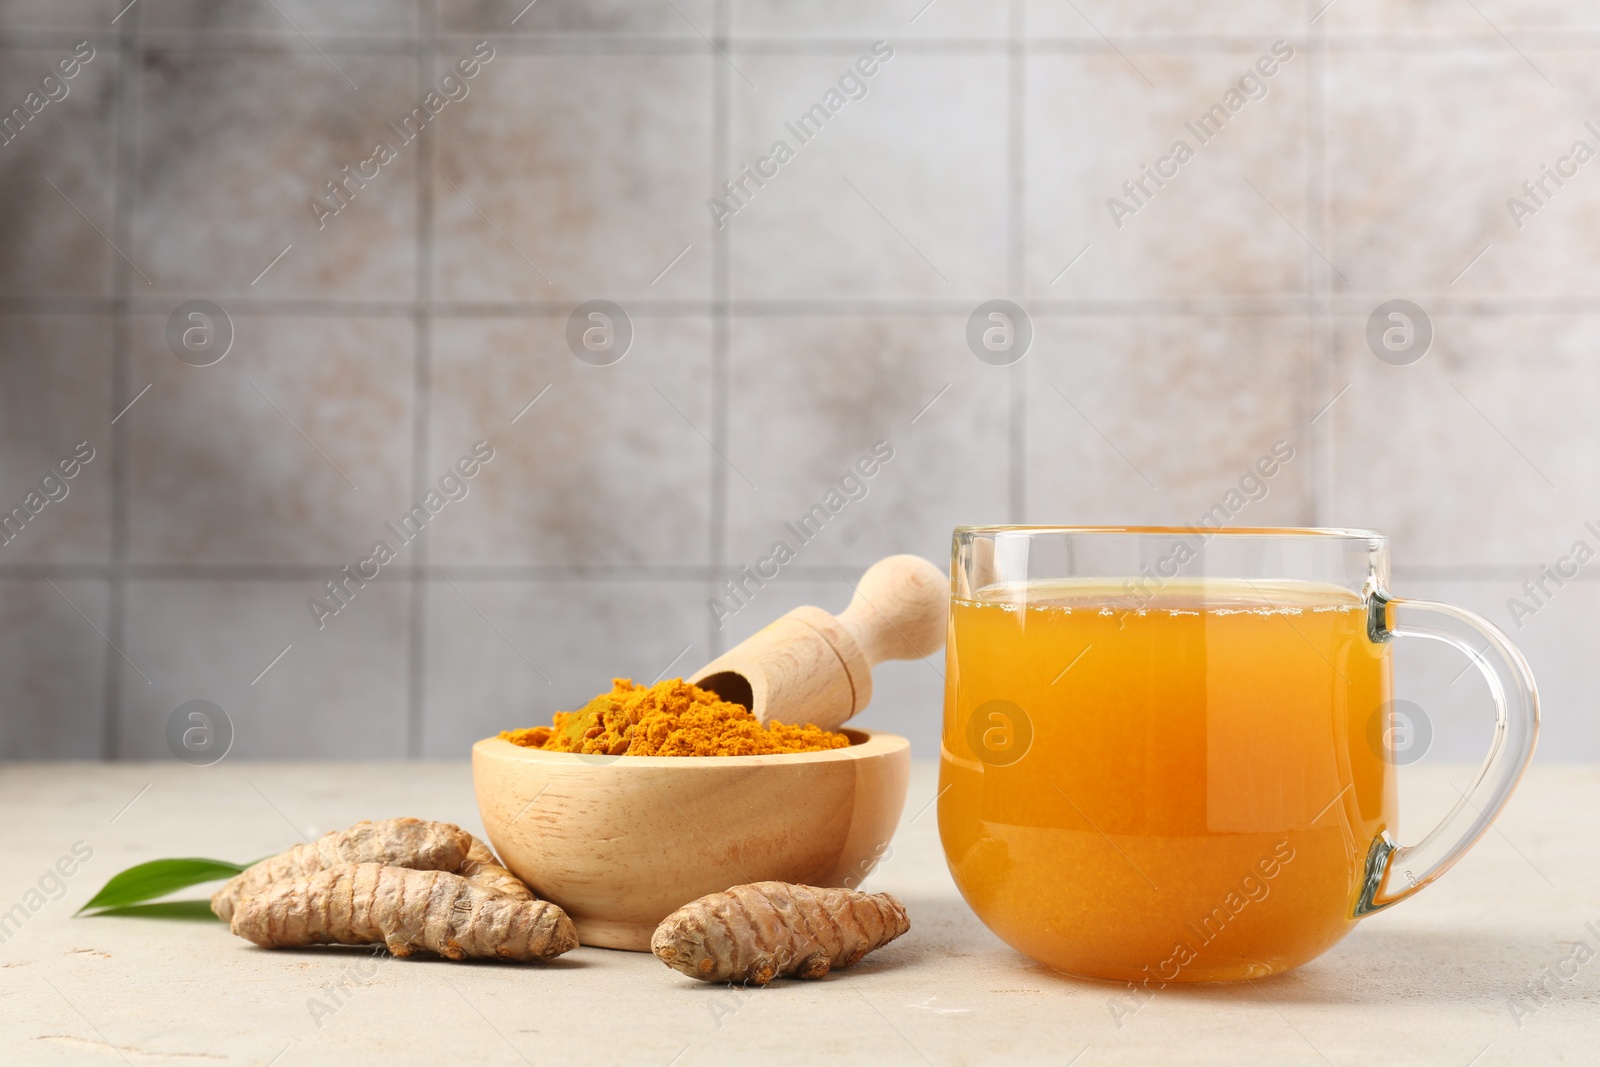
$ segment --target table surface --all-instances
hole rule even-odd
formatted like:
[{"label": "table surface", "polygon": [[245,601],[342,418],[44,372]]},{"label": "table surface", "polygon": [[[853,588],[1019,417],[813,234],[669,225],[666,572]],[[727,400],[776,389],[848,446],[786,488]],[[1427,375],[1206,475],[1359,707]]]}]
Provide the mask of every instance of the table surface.
[{"label": "table surface", "polygon": [[[941,857],[933,808],[935,767],[919,763],[894,848],[865,888],[896,892],[908,905],[913,932],[850,970],[817,982],[782,982],[758,991],[703,985],[670,971],[650,955],[582,948],[545,967],[390,958],[359,949],[258,950],[212,922],[72,916],[114,872],[150,858],[188,855],[247,860],[362,818],[413,815],[456,822],[481,834],[467,764],[228,764],[215,766],[46,764],[0,766],[0,912],[38,906],[0,948],[0,1059],[37,1064],[156,1064],[565,1063],[620,1062],[673,1066],[854,1058],[875,1063],[1156,1063],[1360,1064],[1383,1061],[1453,1066],[1594,1061],[1600,1026],[1600,768],[1552,765],[1532,770],[1500,822],[1455,870],[1417,899],[1370,918],[1328,954],[1297,971],[1243,986],[1169,986],[1140,1003],[1123,986],[1066,978],[1017,954],[988,932],[961,901]],[[1415,766],[1401,771],[1408,838],[1471,778],[1472,768]],[[57,900],[28,893],[73,845],[93,852]]]}]

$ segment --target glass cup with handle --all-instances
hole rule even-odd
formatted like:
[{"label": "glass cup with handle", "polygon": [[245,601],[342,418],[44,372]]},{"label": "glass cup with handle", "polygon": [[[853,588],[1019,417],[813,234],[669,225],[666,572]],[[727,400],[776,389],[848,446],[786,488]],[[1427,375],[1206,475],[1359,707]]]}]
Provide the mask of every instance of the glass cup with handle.
[{"label": "glass cup with handle", "polygon": [[[955,531],[938,813],[946,859],[965,900],[994,932],[1023,953],[1069,974],[1137,982],[1224,981],[1262,977],[1308,962],[1340,940],[1362,917],[1406,899],[1444,873],[1480,838],[1504,805],[1532,755],[1540,713],[1533,679],[1524,658],[1496,627],[1462,608],[1391,596],[1387,540],[1363,530],[1122,527],[964,526]],[[1487,683],[1497,716],[1490,750],[1476,778],[1442,822],[1414,844],[1398,843],[1395,769],[1405,737],[1392,695],[1391,649],[1397,637],[1439,640],[1468,655]]]}]

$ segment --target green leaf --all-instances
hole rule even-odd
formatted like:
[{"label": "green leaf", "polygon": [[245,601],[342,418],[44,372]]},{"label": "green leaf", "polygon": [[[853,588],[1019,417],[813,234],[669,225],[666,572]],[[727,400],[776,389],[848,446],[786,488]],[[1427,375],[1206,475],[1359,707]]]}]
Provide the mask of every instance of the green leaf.
[{"label": "green leaf", "polygon": [[179,900],[137,904],[107,908],[93,912],[89,917],[119,916],[192,921],[196,920],[217,921],[217,916],[212,912],[209,900]]},{"label": "green leaf", "polygon": [[89,909],[118,908],[150,900],[192,885],[233,877],[245,869],[244,865],[219,860],[199,858],[158,859],[137,865],[114,875],[98,893],[79,909],[79,914]]}]

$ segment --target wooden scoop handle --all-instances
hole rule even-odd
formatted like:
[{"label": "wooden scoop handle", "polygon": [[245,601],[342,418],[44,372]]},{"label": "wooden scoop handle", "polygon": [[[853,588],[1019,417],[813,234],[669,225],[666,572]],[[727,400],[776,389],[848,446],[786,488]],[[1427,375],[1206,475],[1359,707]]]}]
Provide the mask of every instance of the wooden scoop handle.
[{"label": "wooden scoop handle", "polygon": [[849,633],[870,667],[889,659],[921,659],[944,646],[950,590],[948,578],[936,565],[917,555],[901,554],[884,558],[870,567],[863,575],[847,608],[836,618]]},{"label": "wooden scoop handle", "polygon": [[794,609],[691,675],[689,680],[749,709],[761,722],[812,723],[832,731],[867,706],[872,696],[872,666],[887,659],[918,659],[938,651],[944,645],[950,586],[944,573],[930,561],[911,555],[895,555],[877,562],[865,572],[847,609],[837,617],[813,605]]}]

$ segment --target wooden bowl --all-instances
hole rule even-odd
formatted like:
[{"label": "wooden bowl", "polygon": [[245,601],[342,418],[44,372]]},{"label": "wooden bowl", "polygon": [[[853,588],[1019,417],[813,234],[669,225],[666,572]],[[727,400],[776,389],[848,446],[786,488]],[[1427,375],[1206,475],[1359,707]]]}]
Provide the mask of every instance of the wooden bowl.
[{"label": "wooden bowl", "polygon": [[685,903],[738,884],[771,879],[821,886],[858,886],[884,852],[903,811],[910,766],[909,742],[900,736],[847,729],[852,745],[831,751],[764,756],[704,757],[605,757],[541,751],[490,737],[473,746],[473,777],[481,816],[493,847],[510,870],[572,917],[583,945],[646,951],[658,922]]}]

